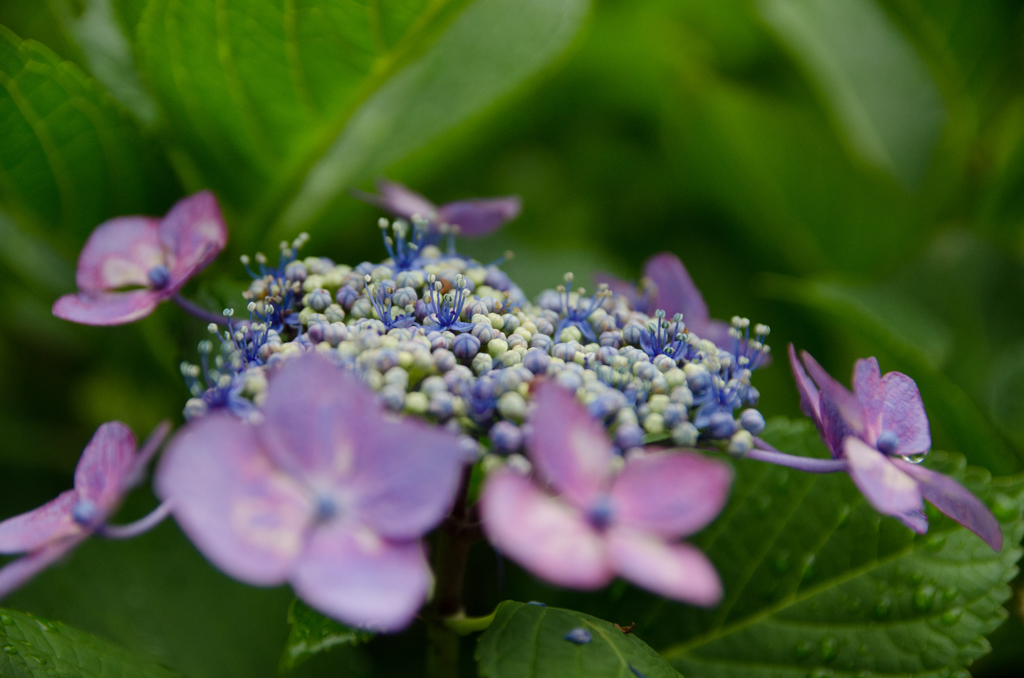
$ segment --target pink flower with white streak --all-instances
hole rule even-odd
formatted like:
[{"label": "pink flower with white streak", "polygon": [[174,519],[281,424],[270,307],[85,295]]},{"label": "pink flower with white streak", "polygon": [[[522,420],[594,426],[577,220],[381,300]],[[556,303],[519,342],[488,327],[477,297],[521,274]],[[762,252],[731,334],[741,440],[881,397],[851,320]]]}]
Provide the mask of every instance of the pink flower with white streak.
[{"label": "pink flower with white streak", "polygon": [[677,539],[697,532],[713,520],[725,506],[732,480],[731,467],[693,452],[655,451],[630,458],[618,474],[614,473],[614,450],[604,430],[569,393],[551,382],[538,386],[528,450],[537,480],[504,468],[488,477],[480,501],[484,532],[499,551],[538,576],[560,586],[584,589],[603,588],[617,575],[666,597],[702,606],[714,606],[722,596],[722,585],[713,565],[700,550]]},{"label": "pink flower with white streak", "polygon": [[150,314],[161,302],[174,297],[190,278],[207,266],[227,244],[227,230],[215,197],[210,191],[204,191],[178,201],[162,219],[143,216],[118,217],[102,223],[93,231],[80,254],[76,272],[77,293],[62,296],[54,303],[52,311],[55,316],[74,322],[91,325],[115,325],[133,322]]}]

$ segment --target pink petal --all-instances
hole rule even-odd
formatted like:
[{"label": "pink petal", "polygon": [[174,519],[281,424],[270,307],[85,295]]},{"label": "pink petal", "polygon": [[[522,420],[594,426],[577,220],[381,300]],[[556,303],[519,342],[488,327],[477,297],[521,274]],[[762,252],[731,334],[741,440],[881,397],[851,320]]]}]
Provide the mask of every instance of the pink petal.
[{"label": "pink petal", "polygon": [[55,499],[35,509],[0,522],[0,553],[11,554],[33,551],[42,547],[51,542],[83,532],[72,516],[72,509],[80,498],[76,490],[69,490],[62,493]]},{"label": "pink petal", "polygon": [[64,295],[53,304],[52,311],[54,316],[73,322],[90,325],[108,326],[130,323],[147,316],[155,309],[162,299],[161,293],[145,289],[140,289],[125,292],[95,293],[83,293]]},{"label": "pink petal", "polygon": [[868,439],[871,443],[876,440],[882,429],[880,423],[884,394],[879,366],[876,358],[859,359],[855,365],[853,381],[854,393],[864,409],[868,431]]},{"label": "pink petal", "polygon": [[75,281],[82,292],[102,292],[128,287],[149,287],[148,272],[154,267],[165,263],[164,251],[159,239],[158,230],[159,220],[147,217],[131,216],[111,219],[97,226],[88,239],[79,256]]},{"label": "pink petal", "polygon": [[824,438],[824,432],[822,428],[820,409],[820,395],[817,387],[807,374],[802,365],[798,360],[795,349],[792,343],[788,347],[788,353],[791,367],[800,396],[801,411],[807,416],[812,419]]},{"label": "pink petal", "polygon": [[372,439],[383,420],[380,409],[371,390],[353,375],[343,371],[318,353],[307,353],[301,357],[288,361],[278,374],[272,376],[264,403],[264,422],[259,428],[259,434],[269,455],[280,468],[297,477],[313,480],[328,477],[347,477],[352,474],[366,438]]},{"label": "pink petal", "polygon": [[538,576],[557,585],[582,589],[595,589],[607,585],[613,576],[602,536],[586,522],[581,512],[569,505],[545,494],[529,480],[511,471],[499,471],[487,479],[479,505],[485,533],[496,549]]},{"label": "pink petal", "polygon": [[455,500],[466,459],[455,435],[438,427],[410,419],[399,422],[379,422],[377,429],[363,438],[358,449],[356,466],[343,485],[353,496],[353,510],[357,519],[381,535],[393,539],[415,539],[437,526],[449,512]]},{"label": "pink petal", "polygon": [[900,469],[918,481],[922,495],[943,513],[981,537],[995,551],[1002,551],[1003,536],[998,522],[986,506],[969,491],[953,479],[919,465],[908,463],[900,459],[890,460]]},{"label": "pink petal", "polygon": [[367,196],[368,201],[395,215],[409,219],[414,215],[418,215],[429,221],[437,220],[437,213],[436,206],[422,195],[411,190],[399,183],[381,179],[376,184],[379,195],[375,196]]},{"label": "pink petal", "polygon": [[439,222],[459,226],[458,235],[470,237],[478,237],[490,234],[521,213],[521,199],[515,196],[487,199],[477,199],[447,203],[439,208],[437,218]]},{"label": "pink petal", "polygon": [[628,461],[620,475],[614,481],[611,490],[614,524],[632,528],[667,538],[676,538],[697,532],[713,520],[723,509],[728,498],[733,475],[731,467],[727,464],[696,453],[665,451],[638,456]]},{"label": "pink petal", "polygon": [[844,455],[849,467],[849,474],[858,488],[871,505],[881,514],[896,517],[914,532],[923,533],[927,532],[927,519],[924,514],[922,496],[917,481],[902,471],[887,456],[875,449],[870,447],[857,437],[847,437],[843,445]]},{"label": "pink petal", "polygon": [[884,397],[880,420],[880,430],[894,432],[900,442],[896,452],[907,456],[928,451],[931,446],[929,426],[920,393],[913,379],[899,372],[891,372],[886,374],[882,380],[882,386]]},{"label": "pink petal", "polygon": [[315,530],[305,551],[298,560],[290,580],[298,596],[324,614],[350,625],[385,632],[398,631],[410,623],[426,599],[433,578],[419,541],[397,543],[384,540],[365,527],[340,521]]},{"label": "pink petal", "polygon": [[698,549],[687,543],[670,544],[655,536],[623,528],[612,528],[607,535],[609,553],[616,571],[624,578],[661,596],[704,607],[714,606],[720,601],[723,591],[720,579],[710,560]]},{"label": "pink petal", "polygon": [[708,323],[709,317],[708,309],[702,295],[683,264],[677,256],[668,252],[663,252],[650,257],[644,265],[644,276],[652,281],[657,286],[657,295],[654,309],[664,310],[670,319],[675,313],[682,313],[686,324],[694,326],[694,330],[700,336],[697,326],[704,327]]},{"label": "pink petal", "polygon": [[215,196],[208,190],[180,199],[160,222],[159,231],[160,239],[169,254],[170,279],[166,289],[167,294],[175,292],[183,286],[187,280],[212,262],[227,243],[227,229]]},{"label": "pink petal", "polygon": [[214,413],[190,424],[172,440],[159,465],[155,479],[157,493],[163,499],[171,502],[174,515],[181,528],[203,554],[227,574],[248,584],[268,586],[283,583],[304,546],[307,529],[313,519],[313,508],[296,482],[273,467],[269,459],[261,450],[253,428],[224,413]]},{"label": "pink petal", "polygon": [[49,544],[40,549],[7,564],[0,569],[0,599],[4,598],[13,591],[28,582],[44,569],[58,561],[85,539],[86,535],[78,535],[69,537]]},{"label": "pink petal", "polygon": [[115,421],[102,424],[97,430],[85,449],[76,467],[74,485],[81,498],[91,501],[106,513],[112,511],[120,501],[135,467],[136,440],[131,430],[123,423]]},{"label": "pink petal", "polygon": [[571,393],[551,382],[543,382],[536,389],[533,414],[531,418],[532,432],[527,444],[529,455],[536,467],[540,478],[558,492],[584,510],[588,509],[608,484],[614,452],[604,427],[589,415],[586,410]]}]

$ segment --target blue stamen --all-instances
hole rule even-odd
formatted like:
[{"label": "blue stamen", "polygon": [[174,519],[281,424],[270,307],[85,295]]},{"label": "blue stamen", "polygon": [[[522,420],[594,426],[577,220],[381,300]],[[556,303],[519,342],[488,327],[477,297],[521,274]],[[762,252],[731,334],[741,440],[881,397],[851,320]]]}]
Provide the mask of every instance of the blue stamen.
[{"label": "blue stamen", "polygon": [[428,279],[429,289],[428,307],[429,311],[428,319],[432,319],[437,322],[425,326],[426,331],[440,331],[467,332],[473,329],[473,324],[459,320],[466,302],[466,280],[460,273],[456,278],[456,290],[450,295],[441,295],[442,283],[436,280],[435,276],[431,274]]},{"label": "blue stamen", "polygon": [[576,306],[571,305],[570,299],[573,277],[573,273],[565,273],[565,286],[559,286],[558,291],[561,295],[561,312],[562,318],[556,327],[553,339],[556,343],[560,341],[562,331],[567,327],[574,326],[579,330],[583,338],[589,343],[597,342],[597,336],[587,319],[610,294],[607,290],[606,285],[601,285],[597,294],[590,300],[588,305],[583,306],[585,289],[579,288]]},{"label": "blue stamen", "polygon": [[153,289],[158,290],[164,289],[168,284],[170,280],[170,273],[167,267],[163,265],[156,265],[147,271],[147,277]]}]

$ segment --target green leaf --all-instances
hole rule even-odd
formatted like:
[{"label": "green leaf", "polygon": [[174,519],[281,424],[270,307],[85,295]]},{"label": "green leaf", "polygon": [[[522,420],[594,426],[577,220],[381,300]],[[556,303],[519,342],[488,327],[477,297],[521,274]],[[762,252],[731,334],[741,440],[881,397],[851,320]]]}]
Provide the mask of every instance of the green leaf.
[{"label": "green leaf", "polygon": [[[317,208],[352,184],[358,170],[374,172],[437,135],[504,92],[556,55],[578,28],[588,0],[328,0],[323,2],[264,0],[151,0],[143,10],[136,32],[140,69],[168,122],[173,139],[183,152],[177,156],[179,170],[193,183],[212,186],[229,206],[260,228],[271,225],[327,149],[339,139],[327,163],[315,172]],[[353,155],[339,160],[339,152]]]},{"label": "green leaf", "polygon": [[60,678],[73,676],[77,678],[173,678],[179,675],[97,637],[57,622],[51,622],[14,610],[0,609],[0,675],[10,678]]},{"label": "green leaf", "polygon": [[297,232],[345,188],[373,176],[506,93],[560,54],[577,32],[589,8],[589,0],[477,0],[464,10],[424,55],[397,74],[358,109],[324,157],[313,167],[284,217],[283,233]]},{"label": "green leaf", "polygon": [[920,185],[928,170],[932,152],[945,119],[945,113],[938,90],[924,62],[879,6],[871,0],[760,0],[758,4],[762,15],[802,66],[830,109],[842,135],[857,154],[866,161],[891,171],[913,188]]},{"label": "green leaf", "polygon": [[165,208],[176,193],[176,184],[159,149],[141,137],[134,124],[101,89],[70,62],[63,62],[46,47],[33,41],[23,41],[0,25],[0,117],[4,131],[4,142],[0,146],[0,204],[20,222],[70,234],[77,244],[102,220],[120,213],[157,213]]},{"label": "green leaf", "polygon": [[943,361],[950,344],[949,331],[911,301],[886,288],[862,288],[822,281],[798,281],[773,275],[769,280],[768,290],[770,294],[802,304],[821,312],[846,329],[876,341],[898,360],[902,369],[917,382],[932,420],[944,430],[960,452],[973,463],[982,465],[998,474],[1012,473],[1021,469],[1021,460],[995,431],[994,427],[966,392],[942,372]]},{"label": "green leaf", "polygon": [[[476,654],[481,678],[630,678],[641,675],[647,678],[679,678],[679,674],[655,652],[634,634],[626,634],[607,622],[579,612],[505,600],[498,608],[494,621],[478,641]],[[591,634],[591,642],[578,644],[566,640],[566,635],[575,628],[583,628]]]},{"label": "green leaf", "polygon": [[291,629],[280,663],[280,672],[285,673],[291,671],[313,656],[340,646],[364,644],[374,637],[373,633],[352,628],[337,622],[320,614],[296,598],[289,607],[288,618]]},{"label": "green leaf", "polygon": [[157,114],[156,103],[145,90],[135,64],[130,45],[117,18],[116,0],[80,0],[82,7],[71,7],[72,0],[53,0],[53,6],[68,34],[72,37],[82,53],[92,75],[102,83],[114,98],[147,127],[155,125]]},{"label": "green leaf", "polygon": [[[731,502],[715,523],[693,540],[715,563],[727,592],[720,606],[707,611],[660,600],[637,628],[683,674],[707,678],[804,678],[811,676],[891,675],[936,678],[949,676],[990,650],[985,637],[1008,616],[1001,604],[1011,595],[1007,583],[1016,575],[1024,524],[1021,518],[1024,477],[992,479],[985,470],[966,467],[962,457],[933,451],[926,462],[930,468],[952,475],[989,504],[1002,524],[1007,544],[999,555],[974,535],[929,507],[929,534],[916,536],[892,518],[883,518],[865,502],[846,474],[814,475],[748,460],[738,460]],[[778,448],[798,455],[828,456],[811,422],[775,419],[763,436]]]}]

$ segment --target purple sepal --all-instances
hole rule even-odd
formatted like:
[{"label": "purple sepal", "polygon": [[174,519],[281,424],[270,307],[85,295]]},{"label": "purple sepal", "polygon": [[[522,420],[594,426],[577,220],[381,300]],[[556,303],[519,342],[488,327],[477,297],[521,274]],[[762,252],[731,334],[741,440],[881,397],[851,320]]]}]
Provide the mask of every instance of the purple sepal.
[{"label": "purple sepal", "polygon": [[467,237],[480,237],[492,233],[519,215],[522,201],[516,196],[485,199],[472,199],[447,203],[438,207],[423,196],[396,182],[382,179],[376,182],[378,194],[374,195],[357,192],[355,196],[406,220],[418,215],[436,227],[442,223],[458,227],[458,234]]},{"label": "purple sepal", "polygon": [[998,522],[987,507],[968,490],[953,479],[917,464],[913,464],[894,457],[891,462],[918,482],[922,495],[943,513],[976,534],[992,548],[996,551],[1001,551],[1003,543],[1003,536]]}]

